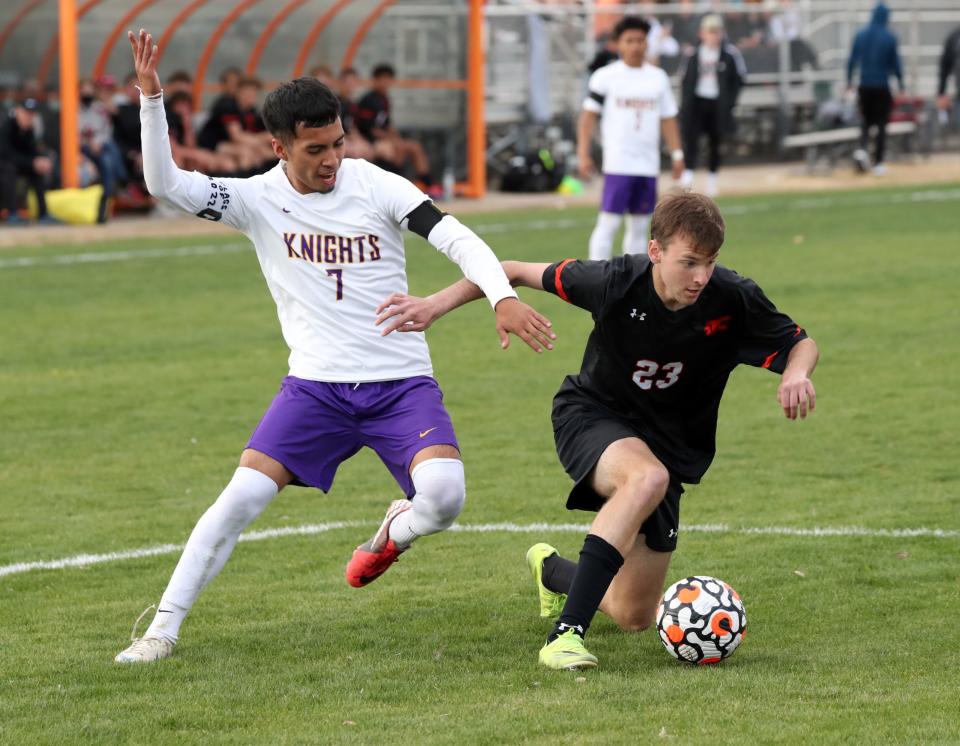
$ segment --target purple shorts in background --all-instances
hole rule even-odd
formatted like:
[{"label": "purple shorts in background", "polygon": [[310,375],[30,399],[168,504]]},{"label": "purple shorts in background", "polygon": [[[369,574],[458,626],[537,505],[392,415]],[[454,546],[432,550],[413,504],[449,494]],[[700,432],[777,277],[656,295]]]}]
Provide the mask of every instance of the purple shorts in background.
[{"label": "purple shorts in background", "polygon": [[375,451],[409,498],[416,492],[408,471],[415,454],[427,446],[446,444],[459,448],[450,418],[442,403],[443,394],[433,377],[422,376],[392,381],[353,384],[319,382],[286,376],[279,391],[250,438],[247,447],[273,457],[295,475],[297,483],[315,487],[327,492],[331,488],[338,465],[366,446]]},{"label": "purple shorts in background", "polygon": [[601,202],[601,211],[616,214],[627,214],[651,215],[657,202],[657,177],[605,174]]}]

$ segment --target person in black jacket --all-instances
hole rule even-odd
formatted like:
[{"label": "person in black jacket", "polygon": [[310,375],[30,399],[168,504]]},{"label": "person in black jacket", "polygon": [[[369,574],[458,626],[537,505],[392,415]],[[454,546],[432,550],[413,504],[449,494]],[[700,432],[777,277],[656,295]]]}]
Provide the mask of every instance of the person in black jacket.
[{"label": "person in black jacket", "polygon": [[957,93],[956,101],[960,104],[960,27],[957,27],[945,40],[939,63],[938,88],[938,108],[944,112],[948,112],[951,104],[947,91],[948,78],[953,75]]},{"label": "person in black jacket", "polygon": [[746,69],[742,56],[737,48],[724,40],[724,28],[721,16],[710,14],[702,19],[700,27],[700,43],[681,63],[681,108],[680,113],[684,155],[687,167],[680,180],[685,189],[691,189],[698,158],[699,137],[705,133],[709,139],[708,177],[705,192],[709,197],[717,194],[717,175],[720,163],[720,145],[722,137],[733,133],[735,126],[733,111],[739,93],[746,81]]},{"label": "person in black jacket", "polygon": [[35,135],[34,122],[39,106],[37,99],[28,98],[18,103],[8,117],[0,126],[0,211],[5,210],[7,223],[14,224],[22,222],[18,212],[16,183],[18,178],[24,178],[36,193],[38,205],[38,215],[40,222],[53,222],[47,214],[45,195],[48,180],[53,176],[54,161],[43,153]]}]

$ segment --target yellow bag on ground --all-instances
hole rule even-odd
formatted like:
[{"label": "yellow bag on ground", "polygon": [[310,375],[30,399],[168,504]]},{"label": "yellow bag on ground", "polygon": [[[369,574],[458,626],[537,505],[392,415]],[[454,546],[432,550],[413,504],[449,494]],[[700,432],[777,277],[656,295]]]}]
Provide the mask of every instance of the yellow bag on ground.
[{"label": "yellow bag on ground", "polygon": [[[62,222],[75,225],[96,225],[100,201],[103,193],[103,187],[98,184],[83,188],[75,188],[52,190],[46,192],[47,209],[50,216]],[[31,189],[27,196],[27,203],[30,216],[35,219],[38,213],[35,193]]]}]

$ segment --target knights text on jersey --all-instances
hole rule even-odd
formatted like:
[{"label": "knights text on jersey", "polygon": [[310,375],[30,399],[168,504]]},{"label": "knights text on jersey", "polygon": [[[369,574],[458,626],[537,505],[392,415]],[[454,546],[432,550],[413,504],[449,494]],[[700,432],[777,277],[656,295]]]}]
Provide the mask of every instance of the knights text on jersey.
[{"label": "knights text on jersey", "polygon": [[662,119],[676,117],[678,111],[668,76],[662,69],[649,64],[632,68],[622,61],[617,61],[599,69],[591,75],[588,86],[588,94],[582,108],[601,115],[601,131],[603,151],[603,172],[609,174],[657,176],[660,170],[660,131]]},{"label": "knights text on jersey", "polygon": [[807,334],[787,316],[779,312],[754,282],[718,265],[696,304],[676,311],[666,309],[653,287],[652,266],[646,256],[625,255],[608,262],[569,260],[548,266],[542,278],[544,288],[571,303],[592,312],[595,324],[587,343],[580,373],[566,378],[555,400],[585,399],[621,418],[628,419],[658,458],[684,482],[698,483],[714,456],[718,406],[730,372],[741,363],[783,372],[790,349]]},{"label": "knights text on jersey", "polygon": [[359,382],[397,379],[433,374],[426,342],[423,333],[395,333],[383,338],[375,324],[375,308],[393,292],[407,292],[404,245],[399,223],[428,197],[407,180],[361,160],[344,159],[338,172],[336,186],[331,193],[300,194],[291,185],[280,163],[268,173],[246,179],[209,177],[209,199],[200,216],[228,223],[244,232],[253,242],[266,282],[275,302],[285,341],[290,348],[290,374],[299,378],[335,382]]}]

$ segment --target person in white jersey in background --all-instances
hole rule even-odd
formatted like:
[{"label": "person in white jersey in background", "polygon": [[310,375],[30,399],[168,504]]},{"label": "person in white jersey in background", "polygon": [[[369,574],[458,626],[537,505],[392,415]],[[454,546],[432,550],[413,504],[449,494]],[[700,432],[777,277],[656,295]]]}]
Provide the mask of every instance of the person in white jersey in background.
[{"label": "person in white jersey in background", "polygon": [[718,173],[720,165],[720,147],[722,138],[732,133],[735,127],[733,112],[739,93],[746,81],[746,68],[741,53],[733,44],[724,41],[723,17],[711,13],[700,20],[700,44],[682,60],[679,74],[681,81],[681,116],[684,150],[688,168],[682,173],[681,186],[688,191],[692,188],[698,160],[699,141],[702,134],[708,135],[708,174],[704,193],[712,198],[718,194]]},{"label": "person in white jersey in background", "polygon": [[671,150],[673,178],[679,180],[684,164],[676,115],[678,111],[667,74],[661,69],[645,62],[650,24],[637,16],[624,16],[612,30],[621,59],[595,71],[590,78],[577,129],[577,151],[580,175],[587,179],[596,171],[590,149],[598,118],[602,118],[603,175],[604,179],[600,212],[589,242],[589,258],[593,260],[610,260],[615,235],[626,213],[626,228],[623,240],[623,253],[628,254],[646,254],[649,221],[657,200],[657,179],[660,169],[660,132]]},{"label": "person in white jersey in background", "polygon": [[[465,498],[464,473],[456,438],[437,385],[423,333],[384,299],[407,291],[402,225],[421,235],[462,268],[463,274],[481,287],[494,308],[502,347],[508,346],[508,332],[517,335],[538,352],[552,348],[550,322],[518,299],[492,250],[470,230],[440,210],[410,182],[360,159],[344,159],[344,137],[336,94],[314,78],[300,78],[281,85],[267,96],[262,112],[279,162],[270,172],[247,179],[220,179],[178,169],[172,159],[157,67],[159,49],[142,29],[138,35],[128,33],[140,86],[144,176],[152,195],[200,217],[228,224],[249,236],[276,304],[284,338],[290,348],[290,374],[251,437],[232,480],[195,526],[146,633],[115,657],[121,663],[148,662],[170,656],[182,622],[205,585],[222,569],[243,529],[263,511],[282,487],[294,483],[329,490],[338,465],[366,445],[376,451],[409,499],[393,501],[379,530],[356,550],[346,569],[348,583],[359,588],[381,575],[416,538],[448,529],[460,511]],[[387,312],[394,316],[387,329],[378,327]],[[387,334],[403,326],[413,334]]]}]

